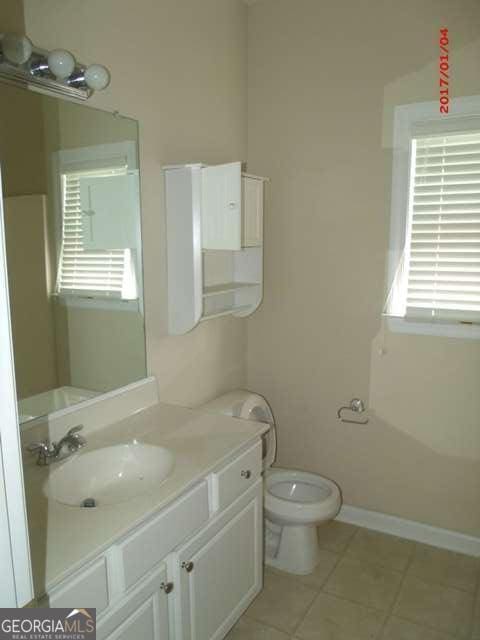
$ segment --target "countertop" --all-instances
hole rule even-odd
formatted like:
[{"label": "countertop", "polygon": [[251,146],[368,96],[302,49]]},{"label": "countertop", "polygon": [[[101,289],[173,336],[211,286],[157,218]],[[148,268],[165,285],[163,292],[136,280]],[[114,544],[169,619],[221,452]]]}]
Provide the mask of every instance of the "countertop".
[{"label": "countertop", "polygon": [[24,463],[25,479],[32,559],[36,598],[40,596],[137,525],[166,506],[238,451],[267,431],[268,425],[166,404],[159,404],[97,431],[86,433],[87,445],[77,455],[103,447],[136,441],[168,448],[175,456],[175,466],[170,476],[153,491],[118,504],[86,509],[65,505],[46,498],[43,492],[43,485],[50,472],[63,463],[59,462],[47,467],[36,466],[34,456],[26,454]]}]

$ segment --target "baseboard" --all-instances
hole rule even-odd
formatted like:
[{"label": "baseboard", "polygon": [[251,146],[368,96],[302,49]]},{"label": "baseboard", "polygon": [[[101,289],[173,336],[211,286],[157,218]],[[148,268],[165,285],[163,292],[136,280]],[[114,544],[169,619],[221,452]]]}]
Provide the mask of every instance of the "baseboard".
[{"label": "baseboard", "polygon": [[480,538],[471,536],[450,530],[435,527],[414,521],[403,519],[398,517],[347,505],[343,505],[336,519],[339,521],[363,527],[445,549],[474,556],[480,556]]}]

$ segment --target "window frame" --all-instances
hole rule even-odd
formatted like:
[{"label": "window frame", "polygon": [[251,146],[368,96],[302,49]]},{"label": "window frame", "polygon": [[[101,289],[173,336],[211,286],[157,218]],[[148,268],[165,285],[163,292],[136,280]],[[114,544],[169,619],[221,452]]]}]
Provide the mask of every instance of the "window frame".
[{"label": "window frame", "polygon": [[[58,150],[52,154],[52,175],[55,199],[54,205],[55,213],[56,273],[58,273],[62,242],[63,210],[62,177],[65,173],[74,172],[77,167],[97,163],[101,164],[121,158],[125,158],[128,172],[134,171],[139,172],[137,145],[135,141],[128,140],[116,143],[108,143],[92,146]],[[141,225],[140,218],[137,241],[135,249],[138,299],[132,300],[125,300],[113,297],[63,293],[56,292],[53,294],[60,304],[74,308],[93,308],[101,310],[118,310],[138,312],[139,310],[143,315],[143,263],[142,258]],[[141,205],[139,201],[139,219],[141,214]]]},{"label": "window frame", "polygon": [[402,263],[409,238],[409,219],[412,173],[412,139],[420,135],[437,134],[450,134],[467,130],[480,130],[480,96],[468,96],[451,100],[449,115],[440,114],[438,102],[427,102],[402,105],[397,106],[394,111],[392,179],[390,229],[386,285],[386,302],[384,312],[387,318],[388,328],[395,333],[480,339],[480,325],[470,325],[426,318],[425,320],[409,318],[398,314],[400,307],[394,303],[400,296],[395,294],[399,287],[404,292],[409,272],[402,270]]}]

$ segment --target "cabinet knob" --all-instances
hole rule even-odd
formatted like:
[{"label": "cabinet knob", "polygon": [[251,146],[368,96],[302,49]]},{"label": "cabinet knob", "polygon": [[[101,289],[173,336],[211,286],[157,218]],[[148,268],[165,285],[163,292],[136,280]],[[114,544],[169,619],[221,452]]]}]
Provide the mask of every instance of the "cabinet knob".
[{"label": "cabinet knob", "polygon": [[232,201],[228,203],[228,207],[232,210],[236,209],[238,207],[238,203],[233,201]]},{"label": "cabinet knob", "polygon": [[192,572],[194,568],[194,563],[191,561],[187,562],[182,562],[181,567],[185,569],[188,573]]},{"label": "cabinet knob", "polygon": [[166,583],[162,582],[160,586],[160,589],[164,591],[167,594],[171,593],[174,589],[174,583],[172,582],[168,582]]},{"label": "cabinet knob", "polygon": [[244,470],[242,471],[241,472],[241,477],[245,478],[246,479],[250,479],[251,475],[251,471],[249,470]]}]

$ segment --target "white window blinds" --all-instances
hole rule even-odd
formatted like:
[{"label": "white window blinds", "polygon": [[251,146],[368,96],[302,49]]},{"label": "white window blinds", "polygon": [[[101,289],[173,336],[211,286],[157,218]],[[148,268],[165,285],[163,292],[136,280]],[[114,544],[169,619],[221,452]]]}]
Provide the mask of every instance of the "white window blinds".
[{"label": "white window blinds", "polygon": [[417,138],[412,141],[412,168],[408,227],[407,234],[406,315],[412,317],[457,321],[478,322],[480,318],[480,133],[467,133]]},{"label": "white window blinds", "polygon": [[102,298],[137,299],[137,292],[134,262],[131,249],[127,247],[122,249],[104,250],[86,248],[85,229],[86,222],[84,218],[90,212],[82,210],[80,193],[82,177],[107,177],[126,174],[126,167],[62,173],[62,240],[57,282],[57,293]]}]

